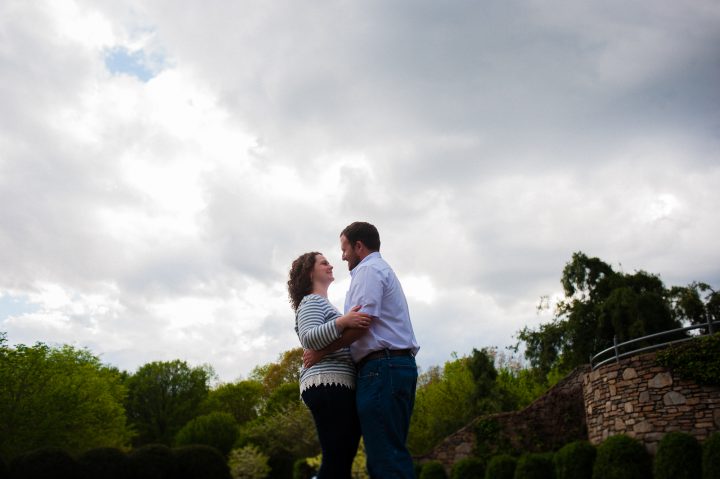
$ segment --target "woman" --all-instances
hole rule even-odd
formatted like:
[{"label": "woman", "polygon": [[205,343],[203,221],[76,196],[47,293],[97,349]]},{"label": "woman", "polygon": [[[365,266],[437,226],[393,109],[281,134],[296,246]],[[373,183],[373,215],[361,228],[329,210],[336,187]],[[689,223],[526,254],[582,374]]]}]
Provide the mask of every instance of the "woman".
[{"label": "woman", "polygon": [[350,479],[352,463],[357,450],[361,433],[356,411],[355,394],[355,366],[347,346],[368,329],[371,319],[369,315],[358,312],[359,306],[342,316],[327,299],[327,289],[334,279],[332,271],[333,267],[323,255],[317,252],[302,254],[293,262],[289,273],[288,290],[291,304],[296,313],[296,331],[303,348],[318,350],[327,349],[332,351],[316,364],[301,370],[300,381],[301,397],[312,413],[322,450],[322,462],[317,479]]}]

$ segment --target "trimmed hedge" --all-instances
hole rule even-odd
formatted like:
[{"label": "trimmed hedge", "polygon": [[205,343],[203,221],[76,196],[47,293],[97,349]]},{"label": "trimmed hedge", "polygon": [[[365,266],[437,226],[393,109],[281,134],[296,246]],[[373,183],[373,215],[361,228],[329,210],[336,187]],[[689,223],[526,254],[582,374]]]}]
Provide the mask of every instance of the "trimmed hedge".
[{"label": "trimmed hedge", "polygon": [[176,472],[175,456],[169,447],[161,444],[149,444],[141,447],[132,451],[129,456],[136,472],[136,479],[173,479]]},{"label": "trimmed hedge", "polygon": [[130,458],[122,451],[116,448],[107,447],[105,448],[97,448],[89,450],[82,454],[78,459],[84,478],[89,479],[101,478],[106,479],[134,479],[136,475]]},{"label": "trimmed hedge", "polygon": [[177,448],[173,450],[176,462],[176,473],[175,477],[178,479],[232,479],[229,467],[223,454],[215,448],[205,445],[192,445]]},{"label": "trimmed hedge", "polygon": [[439,461],[430,461],[425,463],[420,474],[419,479],[448,479],[448,477],[444,467]]},{"label": "trimmed hedge", "polygon": [[70,454],[62,449],[55,447],[47,447],[38,449],[19,456],[12,463],[10,469],[10,477],[21,479],[45,479],[49,478],[58,479],[76,479],[81,475],[80,465],[74,460]]},{"label": "trimmed hedge", "polygon": [[515,457],[505,454],[500,454],[491,458],[487,466],[485,476],[486,479],[513,479],[517,463],[517,459]]},{"label": "trimmed hedge", "polygon": [[548,454],[532,453],[527,453],[520,457],[515,468],[514,479],[555,479],[555,474],[552,453]]},{"label": "trimmed hedge", "polygon": [[238,437],[239,431],[237,422],[232,414],[221,412],[216,412],[197,417],[188,422],[175,436],[175,445],[182,446],[200,444],[214,447],[220,451],[225,457],[229,453]]},{"label": "trimmed hedge", "polygon": [[485,461],[475,457],[467,457],[456,462],[453,466],[451,472],[451,479],[483,479],[485,476]]},{"label": "trimmed hedge", "polygon": [[595,447],[587,441],[576,441],[567,444],[555,453],[554,459],[556,479],[591,479],[597,451]]},{"label": "trimmed hedge", "polygon": [[593,479],[647,479],[652,477],[652,469],[649,455],[642,444],[638,441],[626,435],[621,434],[610,437],[600,444],[597,450],[597,455],[593,470]]},{"label": "trimmed hedge", "polygon": [[702,450],[703,455],[702,460],[703,479],[720,479],[720,432],[715,432],[708,437],[704,442]]},{"label": "trimmed hedge", "polygon": [[695,437],[683,432],[669,432],[663,437],[659,443],[654,462],[654,479],[696,479],[701,476],[702,464],[702,450],[700,445]]}]

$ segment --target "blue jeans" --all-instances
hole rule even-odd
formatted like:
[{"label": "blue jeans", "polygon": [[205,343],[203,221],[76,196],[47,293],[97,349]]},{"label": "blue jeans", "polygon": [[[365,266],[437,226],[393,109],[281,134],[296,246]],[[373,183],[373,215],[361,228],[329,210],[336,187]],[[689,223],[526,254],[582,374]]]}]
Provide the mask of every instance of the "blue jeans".
[{"label": "blue jeans", "polygon": [[418,372],[414,357],[410,356],[398,356],[371,360],[364,364],[358,372],[357,385],[357,407],[366,451],[368,471],[372,479],[414,479],[415,475],[412,458],[406,446],[407,437],[414,403]]},{"label": "blue jeans", "polygon": [[317,479],[351,479],[352,464],[358,448],[361,433],[357,413],[355,391],[347,387],[336,385],[321,385],[308,388],[302,394],[303,400],[310,410],[313,416],[322,450],[322,462]]}]

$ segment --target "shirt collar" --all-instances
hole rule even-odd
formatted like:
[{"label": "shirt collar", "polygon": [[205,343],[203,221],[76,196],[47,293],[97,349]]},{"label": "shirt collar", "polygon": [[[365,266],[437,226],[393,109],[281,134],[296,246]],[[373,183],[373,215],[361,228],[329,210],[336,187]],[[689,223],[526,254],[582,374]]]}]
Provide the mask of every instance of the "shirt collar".
[{"label": "shirt collar", "polygon": [[361,260],[356,267],[351,270],[350,272],[351,278],[354,274],[356,270],[357,271],[358,267],[364,263],[369,261],[372,259],[377,258],[381,258],[381,257],[380,253],[376,251],[371,253]]}]

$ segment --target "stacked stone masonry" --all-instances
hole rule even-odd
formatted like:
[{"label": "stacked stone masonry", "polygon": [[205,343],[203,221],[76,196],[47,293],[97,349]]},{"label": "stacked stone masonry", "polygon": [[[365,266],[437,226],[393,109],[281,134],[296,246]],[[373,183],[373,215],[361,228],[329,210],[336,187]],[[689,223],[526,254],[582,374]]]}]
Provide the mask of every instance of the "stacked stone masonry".
[{"label": "stacked stone masonry", "polygon": [[589,441],[597,445],[611,435],[626,434],[643,442],[651,453],[655,452],[659,441],[667,432],[678,431],[690,433],[701,441],[708,437],[711,433],[720,430],[720,388],[700,385],[673,375],[671,371],[657,364],[655,353],[649,353],[604,366],[585,375],[583,386]]},{"label": "stacked stone masonry", "polygon": [[[641,441],[652,455],[656,451],[658,442],[668,432],[679,431],[691,434],[701,441],[720,429],[720,387],[701,386],[692,381],[678,377],[655,361],[655,352],[630,358],[590,371],[588,367],[578,368],[524,410],[479,418],[445,439],[428,455],[416,458],[421,462],[438,459],[448,469],[458,460],[472,455],[475,447],[475,425],[481,420],[490,418],[497,421],[504,436],[519,450],[532,451],[539,445],[532,439],[542,437],[546,450],[555,449],[560,445],[578,439],[586,439],[596,446],[611,435],[626,434]],[[572,412],[578,408],[585,408],[577,425],[561,424],[560,417],[576,417]]]}]

